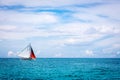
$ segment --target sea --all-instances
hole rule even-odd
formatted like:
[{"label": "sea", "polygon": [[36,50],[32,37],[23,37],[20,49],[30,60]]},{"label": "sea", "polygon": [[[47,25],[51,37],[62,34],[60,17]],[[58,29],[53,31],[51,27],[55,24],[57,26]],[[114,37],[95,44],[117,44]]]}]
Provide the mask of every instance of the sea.
[{"label": "sea", "polygon": [[22,60],[18,58],[0,58],[0,80],[120,80],[120,58],[38,58],[35,60]]}]

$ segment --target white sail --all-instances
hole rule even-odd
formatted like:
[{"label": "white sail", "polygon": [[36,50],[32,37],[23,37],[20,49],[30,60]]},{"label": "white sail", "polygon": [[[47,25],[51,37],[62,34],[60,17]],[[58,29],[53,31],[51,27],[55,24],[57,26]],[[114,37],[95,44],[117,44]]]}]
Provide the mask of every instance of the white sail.
[{"label": "white sail", "polygon": [[23,58],[29,58],[30,56],[30,47],[29,44],[26,48],[21,51],[18,55],[19,56]]}]

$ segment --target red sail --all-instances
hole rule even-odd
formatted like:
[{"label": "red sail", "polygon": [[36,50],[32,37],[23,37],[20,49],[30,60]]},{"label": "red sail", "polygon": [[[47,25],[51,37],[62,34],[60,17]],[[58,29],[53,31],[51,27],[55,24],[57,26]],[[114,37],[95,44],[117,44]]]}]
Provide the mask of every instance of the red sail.
[{"label": "red sail", "polygon": [[30,57],[31,59],[35,59],[36,57],[34,53],[32,48],[31,47],[31,52]]}]

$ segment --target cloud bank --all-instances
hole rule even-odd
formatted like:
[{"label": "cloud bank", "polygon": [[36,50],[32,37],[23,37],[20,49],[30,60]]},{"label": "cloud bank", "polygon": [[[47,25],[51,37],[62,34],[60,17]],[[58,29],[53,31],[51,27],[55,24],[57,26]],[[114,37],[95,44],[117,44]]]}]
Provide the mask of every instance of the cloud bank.
[{"label": "cloud bank", "polygon": [[[65,55],[61,57],[75,57],[73,56],[80,57],[116,57],[119,55],[120,49],[120,18],[120,11],[119,9],[120,5],[120,1],[116,0],[105,1],[101,0],[91,0],[93,1],[87,0],[80,0],[76,1],[72,0],[62,0],[58,1],[54,0],[51,1],[47,0],[35,0],[37,1],[31,0],[32,1],[26,0],[19,0],[21,1],[13,0],[1,0],[0,3],[0,35],[1,47],[4,43],[4,45],[8,45],[9,42],[13,43],[13,45],[20,45],[20,43],[24,43],[26,41],[34,43],[35,46],[36,44],[36,49],[40,49],[38,48],[40,47],[43,51],[40,52],[45,54],[40,54],[37,56],[46,57],[52,57],[55,53],[56,55],[57,56],[62,56],[56,53],[61,53]],[[53,48],[57,49],[55,50],[51,49]],[[42,45],[42,47],[41,47],[38,45]],[[7,48],[9,47],[5,46],[7,50]],[[11,49],[11,50],[15,48],[15,47]]]}]

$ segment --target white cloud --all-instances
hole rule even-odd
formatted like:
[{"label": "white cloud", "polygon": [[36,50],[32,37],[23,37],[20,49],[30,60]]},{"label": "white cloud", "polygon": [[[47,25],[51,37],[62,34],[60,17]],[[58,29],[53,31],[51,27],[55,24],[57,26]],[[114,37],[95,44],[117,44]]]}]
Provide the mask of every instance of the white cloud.
[{"label": "white cloud", "polygon": [[[120,14],[119,16],[120,12],[120,11],[118,7],[120,7],[119,3],[120,5],[120,2],[118,1],[100,1],[104,4],[93,7],[87,8],[77,7],[79,6],[75,7],[77,6],[67,7],[65,8],[67,9],[74,12],[75,13],[71,14],[75,19],[77,19],[87,22],[95,23],[100,24],[98,23],[103,24],[109,23],[108,24],[112,22],[113,24],[117,24],[115,23],[119,24],[120,18]],[[101,15],[103,16],[100,16]]]},{"label": "white cloud", "polygon": [[10,56],[14,54],[12,53],[14,52],[10,51],[8,52],[8,56]]},{"label": "white cloud", "polygon": [[37,1],[32,0],[28,1],[30,0],[19,0],[21,1],[13,0],[8,0],[10,1],[6,0],[1,0],[0,3],[1,1],[1,5],[17,5],[15,4],[19,5],[23,5],[29,7],[44,6],[42,7],[46,6],[55,7],[65,6],[77,4],[91,3],[96,2],[103,2],[100,0],[96,0],[98,1],[95,0],[90,1],[92,0],[84,0],[86,1],[82,0],[76,0],[78,1],[70,0],[58,0],[60,1],[55,0],[49,1],[51,0],[35,0]]},{"label": "white cloud", "polygon": [[60,53],[56,53],[55,55],[54,53],[54,57],[62,57],[64,56]]},{"label": "white cloud", "polygon": [[3,31],[1,30],[6,31],[11,31],[16,29],[18,27],[14,26],[6,25],[1,25],[0,27],[0,31]]},{"label": "white cloud", "polygon": [[115,54],[120,55],[120,51],[119,51]]},{"label": "white cloud", "polygon": [[[119,33],[116,34],[115,30],[118,29],[116,30],[120,30],[119,28],[116,28],[111,25],[112,26],[104,25],[105,26],[101,25],[87,24],[76,23],[76,22],[74,23],[70,23],[63,25],[57,27],[53,29],[53,31],[60,32],[61,32],[62,37],[63,36],[68,35],[64,41],[67,43],[72,43],[73,45],[73,43],[77,44],[75,43],[85,42],[89,42],[94,41],[98,39],[102,39],[102,38],[107,36],[110,35],[108,36],[112,35],[116,35],[114,34],[119,35]],[[115,40],[117,38],[116,36]]]},{"label": "white cloud", "polygon": [[97,22],[101,20],[105,20],[104,19],[100,19],[99,17],[94,14],[87,13],[83,12],[85,13],[77,12],[72,15],[74,18],[82,20],[86,22]]},{"label": "white cloud", "polygon": [[[89,14],[98,15],[99,14],[103,15],[108,16],[109,19],[111,19],[111,21],[117,19],[115,20],[119,20],[120,18],[120,14],[119,16],[120,12],[120,11],[118,7],[120,6],[119,3],[119,2],[115,4],[107,4],[100,6],[89,9],[83,10],[85,11]],[[113,11],[111,11],[112,8]],[[96,19],[97,18],[93,19],[96,20]],[[105,19],[104,21],[106,22]],[[104,23],[103,20],[102,22]],[[91,18],[92,18],[92,17],[91,16]],[[94,17],[93,16],[93,18],[94,18]]]},{"label": "white cloud", "polygon": [[72,44],[76,43],[76,39],[72,38],[68,39],[65,41]]},{"label": "white cloud", "polygon": [[120,43],[117,43],[112,45],[114,46],[112,47],[116,48],[120,48]]},{"label": "white cloud", "polygon": [[21,11],[21,13],[13,11],[0,11],[0,17],[1,15],[0,22],[12,23],[16,24],[15,23],[22,25],[20,24],[33,24],[31,25],[35,24],[33,25],[38,24],[53,23],[54,23],[58,22],[58,18],[55,14],[51,13],[44,12],[40,13],[22,13]]},{"label": "white cloud", "polygon": [[[0,39],[8,39],[8,40],[11,40],[11,39],[27,39],[27,38],[36,37],[38,36],[38,37],[45,37],[51,35],[51,34],[50,35],[49,32],[43,29],[38,29],[34,27],[20,27],[20,26],[16,26],[16,28],[14,29],[11,28],[11,26],[9,26],[7,27],[5,26],[5,27],[4,26],[0,26],[1,27],[1,31],[0,31]],[[11,30],[8,31],[8,28],[10,28]],[[4,27],[3,29],[2,27]],[[4,29],[4,30],[3,30]]]},{"label": "white cloud", "polygon": [[8,57],[15,57],[17,55],[12,51],[8,51]]},{"label": "white cloud", "polygon": [[85,53],[87,56],[94,56],[95,55],[92,50],[86,50]]}]

